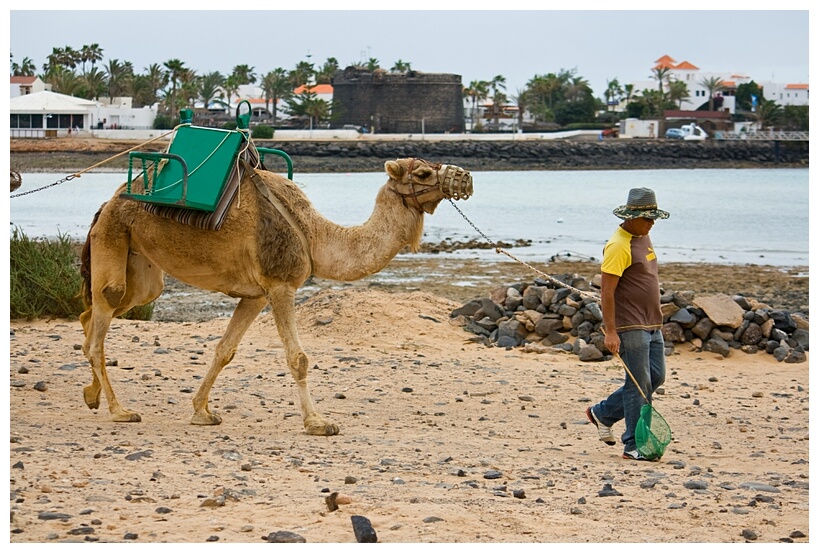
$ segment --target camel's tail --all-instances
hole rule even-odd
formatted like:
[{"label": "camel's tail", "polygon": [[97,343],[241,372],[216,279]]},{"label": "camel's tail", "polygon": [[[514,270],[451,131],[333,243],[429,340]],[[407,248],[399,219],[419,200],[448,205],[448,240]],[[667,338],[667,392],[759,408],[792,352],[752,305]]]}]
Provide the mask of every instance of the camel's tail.
[{"label": "camel's tail", "polygon": [[86,308],[90,308],[92,304],[91,283],[91,246],[90,235],[93,228],[97,222],[101,212],[105,205],[104,202],[94,216],[85,242],[81,252],[81,262],[80,273],[82,280],[82,297]]}]

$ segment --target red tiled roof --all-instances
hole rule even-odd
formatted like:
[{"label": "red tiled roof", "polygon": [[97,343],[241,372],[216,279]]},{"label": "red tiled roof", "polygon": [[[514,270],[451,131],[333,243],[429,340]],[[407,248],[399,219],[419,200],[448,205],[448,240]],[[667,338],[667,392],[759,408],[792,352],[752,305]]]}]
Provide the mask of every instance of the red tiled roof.
[{"label": "red tiled roof", "polygon": [[28,85],[33,84],[37,77],[35,76],[10,76],[10,84],[17,84]]},{"label": "red tiled roof", "polygon": [[687,61],[684,61],[674,67],[674,69],[698,70],[700,69],[696,66]]},{"label": "red tiled roof", "polygon": [[788,89],[805,90],[809,90],[809,85],[807,84],[789,84],[784,88]]},{"label": "red tiled roof", "polygon": [[725,88],[732,88],[736,86],[736,83],[733,81],[723,81],[722,86]]},{"label": "red tiled roof", "polygon": [[676,60],[667,55],[663,56],[657,60],[655,60],[655,64],[657,64],[657,66],[661,66],[663,67],[671,65],[676,64]]},{"label": "red tiled roof", "polygon": [[308,87],[305,85],[300,86],[294,90],[294,94],[300,94],[308,90],[316,94],[333,94],[333,89],[332,85],[328,84],[318,84],[311,87]]}]

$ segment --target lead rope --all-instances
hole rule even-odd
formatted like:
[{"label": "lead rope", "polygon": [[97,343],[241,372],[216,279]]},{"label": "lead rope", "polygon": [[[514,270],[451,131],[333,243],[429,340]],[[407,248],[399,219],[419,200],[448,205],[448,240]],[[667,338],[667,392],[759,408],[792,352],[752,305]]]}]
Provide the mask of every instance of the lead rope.
[{"label": "lead rope", "polygon": [[477,232],[494,248],[496,252],[507,256],[517,262],[523,265],[550,281],[560,286],[568,289],[583,296],[600,299],[600,295],[595,293],[578,289],[567,284],[543,272],[529,264],[519,259],[499,246],[484,233],[459,209],[452,199],[448,200],[455,209],[470,225]]},{"label": "lead rope", "polygon": [[128,153],[154,141],[159,140],[167,136],[176,132],[176,127],[175,129],[157,137],[119,153],[104,160],[81,171],[67,176],[54,183],[35,189],[28,191],[10,195],[11,198],[22,196],[43,190],[63,183],[81,177],[81,175],[116,158]]}]

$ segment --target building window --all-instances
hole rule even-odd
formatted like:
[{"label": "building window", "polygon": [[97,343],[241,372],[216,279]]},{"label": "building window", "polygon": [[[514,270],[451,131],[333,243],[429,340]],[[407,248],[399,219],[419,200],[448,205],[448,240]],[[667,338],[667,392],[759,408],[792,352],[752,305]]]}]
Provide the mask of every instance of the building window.
[{"label": "building window", "polygon": [[42,114],[11,114],[10,124],[10,128],[28,129],[35,128],[42,128]]}]

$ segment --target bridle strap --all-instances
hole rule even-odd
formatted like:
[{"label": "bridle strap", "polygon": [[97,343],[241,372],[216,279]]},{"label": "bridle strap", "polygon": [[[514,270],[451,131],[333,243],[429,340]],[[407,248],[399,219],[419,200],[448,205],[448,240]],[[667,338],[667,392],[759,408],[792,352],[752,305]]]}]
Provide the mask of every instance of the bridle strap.
[{"label": "bridle strap", "polygon": [[292,227],[300,242],[307,258],[310,269],[310,274],[313,275],[313,262],[311,254],[309,242],[304,232],[290,212],[265,184],[261,178],[251,165],[242,157],[240,160],[246,173],[249,175],[251,180],[261,195],[276,208],[276,209],[290,225]]}]

